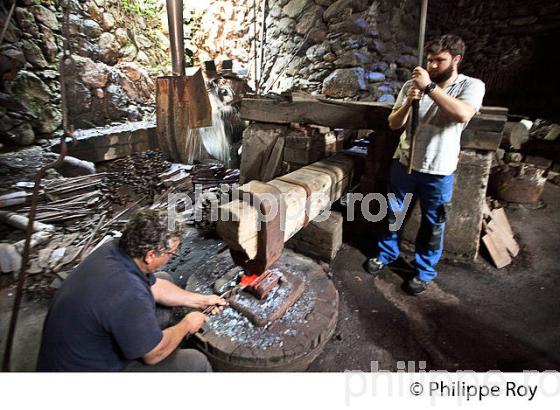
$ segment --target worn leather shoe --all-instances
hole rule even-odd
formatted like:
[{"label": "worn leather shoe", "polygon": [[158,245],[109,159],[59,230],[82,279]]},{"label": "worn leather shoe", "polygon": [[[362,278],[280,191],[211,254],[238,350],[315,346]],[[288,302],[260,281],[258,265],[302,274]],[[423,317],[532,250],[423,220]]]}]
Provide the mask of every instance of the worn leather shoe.
[{"label": "worn leather shoe", "polygon": [[428,288],[429,284],[429,282],[423,281],[416,277],[414,277],[408,281],[406,287],[405,285],[405,290],[411,295],[415,296],[423,292]]},{"label": "worn leather shoe", "polygon": [[376,276],[385,266],[378,258],[374,257],[369,259],[368,259],[365,264],[366,271],[370,274]]}]

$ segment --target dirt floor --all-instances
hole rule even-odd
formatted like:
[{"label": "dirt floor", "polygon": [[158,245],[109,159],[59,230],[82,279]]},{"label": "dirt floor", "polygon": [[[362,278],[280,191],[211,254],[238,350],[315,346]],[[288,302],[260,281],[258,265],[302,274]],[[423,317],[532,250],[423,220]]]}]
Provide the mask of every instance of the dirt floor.
[{"label": "dirt floor", "polygon": [[[408,368],[426,369],[471,370],[483,371],[496,369],[506,371],[560,369],[560,313],[557,302],[560,285],[560,269],[557,262],[560,239],[560,187],[547,183],[543,198],[545,207],[539,209],[507,208],[506,213],[522,247],[522,252],[512,265],[500,270],[495,269],[482,257],[475,264],[445,260],[439,266],[440,275],[426,293],[416,297],[407,296],[401,289],[402,282],[411,275],[409,253],[403,253],[403,258],[374,279],[361,268],[369,253],[371,239],[365,236],[363,226],[345,226],[345,243],[331,267],[334,281],[340,295],[339,322],[333,338],[308,370],[316,372],[354,370],[401,370],[406,362],[411,361]],[[29,371],[34,369],[42,325],[48,304],[48,298],[27,297],[21,310],[11,369],[18,371]],[[0,348],[2,353],[15,291],[12,284],[0,289]]]},{"label": "dirt floor", "polygon": [[310,371],[330,371],[382,369],[395,371],[404,367],[403,361],[413,361],[418,369],[422,360],[426,369],[469,370],[479,371],[494,370],[510,371],[560,369],[560,311],[558,307],[558,290],[560,286],[560,269],[558,262],[560,235],[560,187],[547,183],[543,198],[545,207],[539,209],[509,208],[505,211],[523,249],[512,265],[499,270],[494,268],[482,256],[477,263],[461,263],[444,260],[439,266],[439,275],[428,291],[416,297],[409,296],[402,291],[401,284],[412,275],[409,263],[411,255],[406,255],[375,279],[362,270],[365,252],[358,250],[366,248],[363,235],[357,235],[344,245],[332,266],[335,284],[340,294],[340,315],[336,333],[324,351],[310,367]]}]

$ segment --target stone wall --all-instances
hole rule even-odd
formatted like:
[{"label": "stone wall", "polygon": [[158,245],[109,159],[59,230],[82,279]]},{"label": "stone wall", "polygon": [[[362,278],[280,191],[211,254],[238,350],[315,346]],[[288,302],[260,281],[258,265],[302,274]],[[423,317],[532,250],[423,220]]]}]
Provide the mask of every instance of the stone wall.
[{"label": "stone wall", "polygon": [[348,98],[373,101],[393,102],[404,81],[410,77],[410,71],[417,63],[416,50],[418,19],[418,6],[415,1],[365,0],[279,0],[270,2],[271,7],[267,20],[266,43],[264,57],[265,62],[262,77],[265,89],[279,92],[289,88],[321,93],[332,98]]},{"label": "stone wall", "polygon": [[199,65],[208,60],[215,60],[217,64],[226,59],[230,59],[246,67],[250,59],[251,45],[253,34],[252,24],[254,20],[254,16],[252,7],[254,0],[229,0],[207,1],[184,1],[185,35],[186,39],[185,46],[187,54],[193,57],[192,64]]},{"label": "stone wall", "polygon": [[[392,102],[403,82],[409,78],[411,68],[415,66],[420,2],[408,0],[258,0],[257,27],[257,58],[261,91],[302,90],[324,94],[330,97]],[[560,79],[554,73],[560,62],[560,54],[555,52],[560,32],[560,3],[543,0],[528,2],[521,0],[508,1],[443,0],[429,3],[426,39],[448,32],[459,34],[467,41],[467,53],[461,69],[466,74],[481,78],[487,85],[486,105],[509,106],[511,113],[558,120],[560,114],[551,101],[556,101],[555,90],[560,88]],[[251,80],[254,75],[254,22],[253,0],[210,1],[199,11],[202,18],[200,26],[192,26],[195,60],[231,58],[246,66]],[[263,2],[266,6],[263,62],[259,61]]]},{"label": "stone wall", "polygon": [[169,44],[161,17],[165,2],[143,2],[152,6],[134,8],[130,5],[137,2],[118,0],[89,0],[81,3],[81,8],[76,8],[70,16],[69,33],[71,39],[72,53],[76,55],[76,69],[72,76],[74,81],[69,90],[69,105],[71,117],[77,128],[86,128],[108,124],[115,121],[129,120],[137,121],[152,115],[155,101],[155,89],[154,76],[169,68],[168,48]]},{"label": "stone wall", "polygon": [[560,3],[546,0],[536,0],[529,2],[521,0],[502,1],[496,0],[487,0],[483,2],[472,0],[443,0],[429,3],[427,31],[428,37],[448,32],[452,32],[463,37],[467,45],[467,51],[462,69],[465,74],[481,78],[488,85],[484,104],[509,106],[510,113],[545,118],[558,122],[560,118],[560,113],[553,102],[557,99],[557,91],[560,87],[560,78],[556,73],[560,64],[560,55],[557,51],[560,34]]},{"label": "stone wall", "polygon": [[[36,135],[49,135],[60,127],[61,122],[58,59],[62,44],[61,37],[61,27],[57,8],[53,6],[43,6],[39,1],[23,0],[18,5],[9,24],[4,41],[0,50],[0,76],[2,80],[0,84],[0,136],[4,142],[20,145],[28,145],[34,143]],[[6,21],[9,4],[4,4],[0,9],[2,22]]]},{"label": "stone wall", "polygon": [[194,45],[195,61],[200,62],[209,58],[220,60],[226,58],[233,59],[245,67],[254,86],[254,63],[256,55],[258,68],[257,75],[262,92],[280,92],[290,89],[324,94],[330,97],[377,101],[392,102],[417,61],[416,52],[419,6],[416,1],[408,0],[269,0],[265,2],[257,1],[258,5],[266,4],[262,57],[261,65],[261,39],[263,8],[259,6],[257,17],[256,54],[254,38],[255,38],[253,0],[236,0],[232,1],[213,1],[196,11],[202,15],[199,26],[192,26],[192,41]]},{"label": "stone wall", "polygon": [[[416,63],[416,48],[420,2],[411,0],[276,0],[258,1],[256,47],[255,39],[253,0],[226,0],[208,1],[194,0],[185,3],[185,25],[187,64],[199,65],[206,59],[232,59],[247,70],[254,87],[254,60],[257,55],[259,89],[263,92],[281,92],[285,90],[301,90],[337,98],[371,101],[392,102]],[[154,91],[153,77],[170,69],[165,0],[137,2],[129,0],[70,0],[70,39],[77,66],[69,79],[70,117],[77,129],[105,125],[115,121],[147,119],[153,113]],[[479,77],[487,83],[486,105],[511,106],[510,113],[542,117],[557,121],[560,115],[554,103],[560,80],[554,73],[560,62],[560,54],[554,52],[560,29],[560,3],[538,0],[534,2],[489,0],[483,4],[474,0],[429,2],[427,38],[446,32],[454,32],[464,37],[468,47],[462,69],[466,74]],[[50,136],[61,127],[59,69],[58,64],[62,49],[62,21],[61,0],[20,0],[9,25],[0,53],[0,140],[25,146],[40,138]],[[0,7],[0,21],[5,21],[9,6],[4,1]],[[265,14],[264,33],[261,26]]]},{"label": "stone wall", "polygon": [[[68,80],[68,103],[70,119],[76,128],[86,128],[103,125],[122,120],[139,120],[152,114],[155,90],[152,77],[168,66],[168,43],[161,19],[162,3],[159,7],[155,2],[151,10],[133,10],[124,6],[129,3],[122,0],[92,0],[84,1],[70,0],[69,28],[70,48],[75,60],[75,69],[70,70]],[[62,117],[60,103],[60,77],[59,62],[63,48],[63,16],[60,0],[23,0],[18,2],[0,51],[0,138],[4,144],[30,145],[38,138],[49,137],[61,128]],[[9,6],[3,3],[0,7],[0,18],[2,22],[6,21]],[[142,67],[149,67],[151,72]]]}]

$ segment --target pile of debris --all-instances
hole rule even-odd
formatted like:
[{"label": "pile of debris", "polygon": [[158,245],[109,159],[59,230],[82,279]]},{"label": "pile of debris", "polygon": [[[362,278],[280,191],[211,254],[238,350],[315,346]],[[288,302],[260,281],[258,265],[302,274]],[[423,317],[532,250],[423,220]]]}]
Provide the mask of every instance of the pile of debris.
[{"label": "pile of debris", "polygon": [[161,193],[162,189],[160,175],[169,170],[171,163],[166,160],[161,152],[155,151],[148,151],[141,153],[136,153],[115,161],[110,164],[110,171],[107,176],[107,189],[111,196],[113,202],[122,205],[133,200],[138,196],[143,197],[152,198],[156,195]]},{"label": "pile of debris", "polygon": [[531,121],[525,119],[518,122],[507,122],[504,131],[504,136],[500,149],[496,151],[495,165],[492,169],[489,181],[488,192],[493,198],[511,203],[526,204],[540,206],[540,200],[547,180],[555,184],[560,184],[560,131],[560,125],[541,120]]},{"label": "pile of debris", "polygon": [[[155,209],[168,209],[170,194],[179,194],[193,199],[193,203],[201,209],[186,214],[189,224],[208,230],[214,226],[210,210],[212,200],[225,192],[229,195],[232,184],[237,184],[239,177],[239,170],[226,170],[222,165],[212,162],[189,165],[169,163],[160,152],[146,151],[114,161],[105,172],[68,178],[45,179],[41,182],[28,272],[32,279],[28,282],[28,289],[43,291],[66,277],[68,272],[104,240],[118,235],[132,213],[140,207],[149,207]],[[13,229],[0,244],[1,273],[12,273],[17,277],[22,264],[21,256],[24,244],[23,234],[27,225],[34,182],[20,181],[12,186],[12,191],[0,197],[0,221]]]},{"label": "pile of debris", "polygon": [[202,230],[204,234],[209,234],[215,230],[218,214],[218,205],[230,201],[234,186],[238,185],[239,179],[239,169],[226,169],[220,164],[209,162],[195,165],[174,164],[170,170],[160,176],[163,184],[169,188],[156,198],[151,206],[152,209],[172,209],[183,217],[187,224]]}]

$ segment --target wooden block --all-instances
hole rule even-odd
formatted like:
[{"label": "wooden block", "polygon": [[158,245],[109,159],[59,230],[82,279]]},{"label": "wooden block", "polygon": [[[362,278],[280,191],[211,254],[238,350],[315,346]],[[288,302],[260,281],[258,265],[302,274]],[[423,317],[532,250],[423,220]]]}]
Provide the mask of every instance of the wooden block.
[{"label": "wooden block", "polygon": [[509,121],[505,124],[503,133],[504,141],[508,143],[512,148],[517,149],[521,149],[522,145],[528,141],[530,137],[529,134],[529,130],[522,123],[518,122],[513,122]]},{"label": "wooden block", "polygon": [[253,180],[260,180],[264,170],[275,146],[277,139],[282,136],[285,136],[288,131],[288,127],[279,125],[255,123],[249,126],[243,133],[243,140],[241,161],[240,168],[240,183],[243,184]]},{"label": "wooden block", "polygon": [[[336,139],[330,138],[323,134],[319,133],[317,128],[303,127],[304,128],[291,130],[286,136],[286,141],[284,151],[284,161],[302,165],[307,165],[319,160],[328,155],[328,150],[333,151],[332,143],[336,144]],[[328,142],[332,144],[328,148]]]},{"label": "wooden block", "polygon": [[509,223],[507,217],[503,208],[499,208],[491,211],[492,220],[488,224],[488,229],[497,232],[502,238],[502,240],[506,246],[508,250],[513,257],[517,256],[520,250],[519,244],[515,241],[513,232]]},{"label": "wooden block", "polygon": [[313,151],[306,149],[295,149],[287,147],[284,150],[284,159],[288,162],[295,164],[301,165],[302,166],[307,165],[321,159],[318,151]]},{"label": "wooden block", "polygon": [[502,230],[506,232],[509,236],[514,237],[514,234],[512,230],[506,215],[505,212],[504,208],[498,208],[491,211],[491,216],[494,221],[499,225]]},{"label": "wooden block", "polygon": [[497,268],[501,268],[510,264],[512,260],[507,250],[505,245],[501,239],[499,235],[494,232],[489,232],[484,235],[482,239],[493,261]]},{"label": "wooden block", "polygon": [[513,257],[517,256],[519,252],[519,246],[513,237],[503,230],[496,222],[492,220],[488,223],[487,228],[487,233],[495,233],[497,237],[499,237],[501,241],[505,246],[507,250],[510,254]]},{"label": "wooden block", "polygon": [[262,173],[262,177],[261,180],[266,183],[276,177],[279,173],[283,156],[285,141],[285,137],[279,137],[276,141],[269,158]]},{"label": "wooden block", "polygon": [[342,245],[343,225],[343,219],[339,212],[330,212],[329,218],[321,221],[311,221],[309,225],[301,230],[288,241],[287,246],[293,249],[297,252],[313,258],[317,258],[326,262],[331,262],[335,257]]}]

